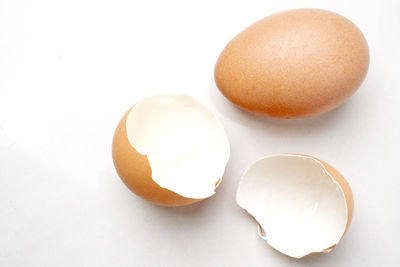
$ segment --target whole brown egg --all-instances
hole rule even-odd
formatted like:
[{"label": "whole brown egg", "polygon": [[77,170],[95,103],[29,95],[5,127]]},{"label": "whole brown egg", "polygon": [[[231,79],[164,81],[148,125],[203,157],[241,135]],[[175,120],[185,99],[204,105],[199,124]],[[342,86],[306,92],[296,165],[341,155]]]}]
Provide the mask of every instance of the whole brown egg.
[{"label": "whole brown egg", "polygon": [[356,25],[341,15],[328,11],[316,9],[296,9],[282,12],[269,16],[250,26],[231,40],[222,52],[215,67],[215,80],[218,87],[225,97],[238,106],[250,112],[284,118],[297,118],[317,115],[331,110],[342,104],[359,88],[365,77],[369,66],[369,52],[367,43],[363,35]]}]

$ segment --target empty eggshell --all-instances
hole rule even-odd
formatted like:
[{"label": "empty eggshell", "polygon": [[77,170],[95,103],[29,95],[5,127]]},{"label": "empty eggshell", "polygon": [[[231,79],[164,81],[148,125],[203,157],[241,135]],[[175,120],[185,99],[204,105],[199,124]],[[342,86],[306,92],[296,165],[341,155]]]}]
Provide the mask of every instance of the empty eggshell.
[{"label": "empty eggshell", "polygon": [[328,11],[316,9],[296,9],[282,12],[269,16],[253,24],[240,33],[228,43],[219,57],[215,67],[215,80],[218,87],[225,97],[241,108],[254,113],[284,118],[297,118],[317,115],[333,109],[344,103],[360,86],[366,75],[369,64],[369,52],[367,43],[362,33],[357,26],[343,16]]},{"label": "empty eggshell", "polygon": [[245,173],[241,179],[237,192],[236,198],[238,205],[254,217],[259,224],[259,234],[271,246],[282,253],[295,258],[299,258],[313,253],[328,252],[334,248],[342,238],[349,226],[353,212],[353,196],[349,185],[340,173],[327,163],[311,156],[294,154],[280,154],[263,158],[254,163]]},{"label": "empty eggshell", "polygon": [[180,206],[190,204],[212,196],[220,182],[230,155],[230,149],[227,137],[221,125],[211,111],[190,96],[184,95],[156,95],[141,100],[124,115],[115,132],[113,143],[113,156],[114,164],[119,175],[129,189],[142,198],[159,205],[166,206]]}]

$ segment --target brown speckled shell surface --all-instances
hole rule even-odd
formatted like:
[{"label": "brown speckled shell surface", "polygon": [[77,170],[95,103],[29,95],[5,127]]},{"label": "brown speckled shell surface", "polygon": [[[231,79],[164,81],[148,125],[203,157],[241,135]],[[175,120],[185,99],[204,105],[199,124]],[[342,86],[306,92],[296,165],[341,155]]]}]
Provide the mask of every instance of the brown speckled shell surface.
[{"label": "brown speckled shell surface", "polygon": [[220,55],[215,68],[215,80],[218,87],[225,97],[238,106],[250,112],[284,118],[295,118],[312,116],[326,112],[335,108],[342,104],[358,89],[365,77],[369,66],[369,52],[367,43],[361,31],[350,21],[342,16],[332,12],[316,9],[295,9],[271,15],[259,21],[247,28],[230,41]]}]

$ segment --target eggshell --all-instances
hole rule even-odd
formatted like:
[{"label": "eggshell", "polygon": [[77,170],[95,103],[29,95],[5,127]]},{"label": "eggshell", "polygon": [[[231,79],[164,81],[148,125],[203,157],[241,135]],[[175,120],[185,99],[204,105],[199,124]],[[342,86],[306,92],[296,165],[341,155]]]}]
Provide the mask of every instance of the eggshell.
[{"label": "eggshell", "polygon": [[[211,112],[191,97],[182,95],[160,95],[146,98],[130,109],[122,118],[115,131],[112,148],[112,153],[115,167],[124,184],[134,193],[144,199],[161,206],[181,206],[191,204],[213,195],[216,187],[220,184],[224,169],[229,157],[229,144],[223,129]],[[212,146],[216,144],[216,151],[210,151],[211,155],[203,155],[197,163],[192,161],[197,159],[194,155],[198,153],[207,153],[207,145],[204,151],[196,151],[196,146],[192,149],[186,149],[190,142],[201,144],[201,137],[211,140],[204,143]],[[187,173],[191,171],[199,172],[199,168],[204,170],[215,169],[214,176],[208,177],[196,176],[197,173]],[[182,179],[180,181],[187,182],[186,186],[191,187],[195,186],[196,191],[185,188],[185,183],[179,185],[179,178],[175,183],[174,174],[182,174],[179,170],[184,170]],[[188,131],[182,133],[185,129],[193,126],[195,131],[199,132],[199,136],[185,135]],[[140,120],[132,125],[127,122],[134,111]],[[156,106],[146,107],[148,112],[143,108],[144,102],[156,105],[160,104],[163,110],[156,111]],[[175,108],[172,113],[174,118],[156,117],[160,115],[167,114],[171,107]],[[199,185],[204,187],[200,198],[187,196],[197,194]],[[208,120],[212,127],[205,129],[203,122],[208,126]],[[182,151],[178,149],[181,144],[186,148]],[[197,116],[198,120],[191,120],[191,116]],[[157,150],[148,150],[148,145]],[[165,177],[174,179],[168,182]],[[164,128],[167,124],[169,132]],[[139,145],[140,153],[135,145]],[[208,180],[210,184],[203,186]],[[210,133],[207,137],[202,134]],[[206,166],[213,160],[213,164]],[[154,171],[158,176],[154,178]],[[196,178],[204,181],[192,180]],[[202,157],[210,160],[201,160]],[[150,125],[157,128],[146,127]],[[168,173],[163,176],[163,171]],[[142,144],[145,137],[145,145]],[[160,168],[160,162],[164,164]],[[189,155],[185,154],[189,150]],[[170,165],[171,161],[175,165]],[[220,157],[216,159],[212,157]]]},{"label": "eggshell", "polygon": [[131,109],[123,116],[123,117],[118,125],[114,135],[112,150],[114,165],[120,177],[127,187],[134,193],[142,198],[159,205],[164,206],[181,206],[191,204],[201,200],[202,199],[196,199],[186,198],[156,184],[152,179],[152,171],[146,155],[139,154],[130,144],[126,132],[126,119]]},{"label": "eggshell", "polygon": [[342,16],[332,12],[316,9],[295,9],[282,12],[266,17],[247,28],[229,42],[220,55],[215,67],[215,81],[221,93],[233,103],[246,110],[255,113],[284,118],[297,118],[317,115],[331,110],[342,104],[358,89],[365,77],[369,66],[369,52],[367,43],[361,31],[350,21]]},{"label": "eggshell", "polygon": [[349,185],[342,175],[329,164],[312,156],[297,154],[282,154],[268,156],[257,161],[246,171],[241,180],[237,192],[237,203],[257,220],[259,224],[259,235],[277,250],[291,257],[300,258],[314,253],[331,251],[343,237],[349,227],[353,214],[354,204],[352,192]]},{"label": "eggshell", "polygon": [[[311,156],[307,156],[316,160],[323,165],[328,174],[338,183],[340,187],[344,194],[348,211],[348,217],[345,231],[346,233],[348,229],[352,220],[354,209],[354,200],[352,191],[350,186],[346,179],[341,175],[341,173],[332,166],[326,162],[317,158]],[[308,155],[304,155],[302,156],[306,156]]]}]

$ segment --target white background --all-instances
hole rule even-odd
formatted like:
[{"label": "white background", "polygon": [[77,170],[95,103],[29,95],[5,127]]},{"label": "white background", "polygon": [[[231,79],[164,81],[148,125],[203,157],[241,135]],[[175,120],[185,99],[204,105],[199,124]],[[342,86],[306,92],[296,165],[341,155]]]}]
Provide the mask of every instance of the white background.
[{"label": "white background", "polygon": [[[400,128],[400,1],[375,1],[212,1],[32,0],[0,0],[0,266],[300,266],[400,266],[400,178],[399,174]],[[315,118],[296,120],[280,120],[251,115],[235,108],[218,92],[213,79],[213,69],[218,56],[227,42],[248,25],[271,13],[295,7],[318,7],[338,12],[356,23],[364,33],[369,43],[371,58],[369,73],[361,88],[345,105],[334,111]],[[113,167],[110,148],[114,129],[124,112],[140,98],[157,93],[183,93],[193,95],[212,109],[224,125],[231,142],[231,157],[222,183],[213,198],[194,205],[180,208],[164,208],[155,206],[136,197],[122,184]],[[294,260],[275,251],[257,237],[255,221],[235,204],[234,197],[240,176],[251,163],[266,154],[289,152],[311,154],[331,163],[347,178],[353,189],[355,200],[355,213],[349,231],[338,247],[328,254],[313,255],[300,260]]]}]

